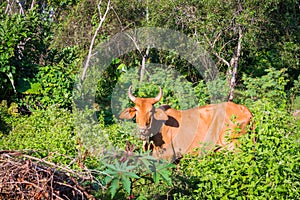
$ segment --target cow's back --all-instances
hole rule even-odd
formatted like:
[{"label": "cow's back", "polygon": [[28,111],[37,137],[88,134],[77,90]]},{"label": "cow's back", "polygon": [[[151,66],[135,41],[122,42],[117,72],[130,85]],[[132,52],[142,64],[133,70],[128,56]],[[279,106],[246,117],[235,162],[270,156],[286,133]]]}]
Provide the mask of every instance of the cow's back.
[{"label": "cow's back", "polygon": [[187,152],[191,152],[193,148],[196,148],[202,145],[198,145],[201,143],[205,144],[206,148],[209,149],[216,145],[224,147],[226,146],[230,149],[234,148],[234,143],[239,136],[247,132],[247,125],[249,124],[252,117],[252,114],[249,109],[242,105],[240,105],[230,102],[225,103],[208,105],[208,106],[199,107],[200,119],[199,121],[200,125],[197,134],[197,136]]},{"label": "cow's back", "polygon": [[[162,127],[161,135],[156,136],[158,140],[162,140],[161,145],[153,150],[153,155],[156,157],[160,157],[166,159],[176,159],[186,153],[191,153],[196,148],[202,147],[211,148],[216,145],[233,147],[234,139],[240,135],[246,132],[246,127],[250,122],[252,115],[247,107],[230,102],[218,104],[213,104],[196,108],[180,111],[171,108],[165,111],[169,117],[178,123],[178,127],[172,124],[168,125],[168,123]],[[232,138],[232,142],[226,142],[226,134],[230,138]],[[240,133],[236,132],[237,127],[242,130]]]}]

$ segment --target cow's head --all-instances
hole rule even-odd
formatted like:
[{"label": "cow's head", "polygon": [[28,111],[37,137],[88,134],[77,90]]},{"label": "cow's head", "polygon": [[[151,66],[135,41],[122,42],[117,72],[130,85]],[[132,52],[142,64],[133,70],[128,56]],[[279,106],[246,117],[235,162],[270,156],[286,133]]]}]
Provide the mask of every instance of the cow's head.
[{"label": "cow's head", "polygon": [[160,86],[159,88],[160,90],[158,95],[154,98],[140,98],[136,97],[132,94],[131,89],[131,85],[128,90],[128,95],[131,101],[135,103],[135,107],[127,108],[118,116],[122,119],[132,119],[135,115],[136,117],[136,122],[140,131],[141,137],[144,140],[153,134],[157,133],[158,124],[157,122],[162,122],[168,120],[168,116],[165,113],[161,108],[155,108],[154,105],[156,103],[162,98],[162,90]]}]

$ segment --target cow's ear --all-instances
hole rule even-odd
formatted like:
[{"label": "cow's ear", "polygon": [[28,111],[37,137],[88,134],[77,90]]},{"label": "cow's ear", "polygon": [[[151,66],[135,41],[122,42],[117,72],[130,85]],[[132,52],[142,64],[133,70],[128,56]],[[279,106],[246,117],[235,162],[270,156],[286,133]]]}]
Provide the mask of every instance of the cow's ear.
[{"label": "cow's ear", "polygon": [[156,108],[155,110],[154,117],[156,120],[168,120],[168,116],[167,115],[164,111],[164,110],[160,108]]},{"label": "cow's ear", "polygon": [[133,108],[127,108],[124,110],[122,112],[119,117],[121,119],[131,119],[135,116],[136,110],[136,109],[132,107]]}]

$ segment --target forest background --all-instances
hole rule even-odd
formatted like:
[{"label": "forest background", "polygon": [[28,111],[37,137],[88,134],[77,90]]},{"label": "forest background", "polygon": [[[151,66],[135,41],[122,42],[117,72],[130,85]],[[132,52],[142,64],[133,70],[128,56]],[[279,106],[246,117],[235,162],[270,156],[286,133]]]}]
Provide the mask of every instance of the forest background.
[{"label": "forest background", "polygon": [[[258,199],[262,198],[275,199],[299,199],[300,195],[300,127],[300,32],[299,28],[300,16],[300,6],[297,0],[280,0],[218,1],[204,0],[200,1],[164,0],[158,2],[145,0],[110,1],[74,0],[53,1],[39,0],[26,1],[8,0],[0,2],[0,101],[0,149],[17,151],[72,170],[89,172],[92,178],[81,183],[84,190],[91,194],[84,197],[104,199],[110,198],[121,199],[129,198],[144,199]],[[185,156],[177,167],[166,162],[158,163],[141,152],[142,145],[137,136],[132,133],[135,128],[133,122],[120,122],[112,111],[111,104],[114,89],[117,84],[133,82],[141,88],[134,93],[139,96],[151,96],[157,93],[159,84],[163,89],[164,97],[161,103],[167,103],[176,109],[185,109],[192,105],[204,105],[210,103],[212,88],[207,85],[202,75],[188,62],[172,51],[161,51],[154,48],[137,49],[112,60],[110,66],[103,72],[98,84],[94,107],[99,121],[93,125],[93,131],[105,133],[110,143],[126,151],[127,161],[120,159],[118,155],[100,155],[99,149],[87,150],[85,142],[79,137],[90,130],[76,129],[74,124],[73,89],[78,76],[93,48],[104,43],[115,35],[131,29],[137,29],[141,27],[160,27],[180,32],[194,40],[204,48],[224,79],[228,89],[222,91],[227,100],[247,105],[253,113],[257,140],[255,145],[250,135],[244,136],[237,152],[207,152],[206,156]],[[146,63],[157,63],[168,67],[150,75]],[[172,72],[168,77],[169,70],[177,71],[180,80],[185,80],[184,84],[174,81]],[[194,99],[183,103],[186,93],[194,95]],[[123,107],[130,104],[124,95]],[[96,136],[91,142],[102,142]]]}]

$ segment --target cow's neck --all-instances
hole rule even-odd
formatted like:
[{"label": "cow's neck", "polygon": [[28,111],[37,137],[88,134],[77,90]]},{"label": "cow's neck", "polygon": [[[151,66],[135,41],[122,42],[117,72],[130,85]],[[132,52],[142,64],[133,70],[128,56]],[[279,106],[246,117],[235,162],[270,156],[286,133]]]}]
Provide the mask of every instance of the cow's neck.
[{"label": "cow's neck", "polygon": [[173,109],[168,106],[159,107],[164,109],[169,118],[169,119],[162,124],[158,132],[150,138],[150,140],[153,144],[154,145],[149,148],[151,148],[153,152],[153,156],[159,158],[171,158],[175,160],[179,157],[181,157],[180,152],[178,155],[178,149],[177,151],[176,147],[172,146],[173,142],[172,141],[177,137],[178,131],[180,128],[182,111],[180,111]]},{"label": "cow's neck", "polygon": [[151,137],[152,137],[159,133],[160,133],[161,129],[164,124],[165,121],[161,120],[157,120],[153,117],[155,116],[151,116],[151,122],[150,126],[148,130],[150,138]]}]

